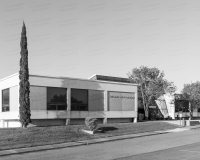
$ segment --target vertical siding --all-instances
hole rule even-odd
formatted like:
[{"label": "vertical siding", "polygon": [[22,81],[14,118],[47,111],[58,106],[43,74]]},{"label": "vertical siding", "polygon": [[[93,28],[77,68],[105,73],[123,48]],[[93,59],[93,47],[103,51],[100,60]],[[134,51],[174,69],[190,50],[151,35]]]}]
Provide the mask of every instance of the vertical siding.
[{"label": "vertical siding", "polygon": [[9,98],[11,99],[9,99],[10,103],[9,101],[10,105],[10,111],[18,111],[19,109],[19,102],[18,95],[19,93],[18,86],[14,86],[16,87],[11,87],[9,90],[10,94],[9,92],[10,96]]},{"label": "vertical siding", "polygon": [[30,89],[30,106],[31,110],[47,110],[47,92],[46,94],[47,90],[46,87],[41,87],[31,86]]}]

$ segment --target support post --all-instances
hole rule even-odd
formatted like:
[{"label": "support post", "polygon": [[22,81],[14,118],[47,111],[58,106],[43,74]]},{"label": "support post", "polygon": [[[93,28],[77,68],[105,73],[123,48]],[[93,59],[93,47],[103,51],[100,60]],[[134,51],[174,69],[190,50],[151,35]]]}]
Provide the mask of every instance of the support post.
[{"label": "support post", "polygon": [[1,127],[4,128],[4,120],[1,120]]},{"label": "support post", "polygon": [[134,123],[137,123],[137,118],[134,118]]},{"label": "support post", "polygon": [[[106,89],[104,92],[104,112],[107,112],[108,110],[108,92]],[[105,116],[103,120],[103,124],[107,124],[107,117]]]},{"label": "support post", "polygon": [[136,123],[137,123],[138,113],[138,88],[135,93],[135,107],[136,117],[135,117],[133,122]]},{"label": "support post", "polygon": [[[71,115],[71,88],[67,88],[66,94],[67,102],[67,112],[68,112],[70,113],[66,115]],[[70,118],[71,116],[67,118],[66,121],[66,125],[69,125],[70,123]]]}]

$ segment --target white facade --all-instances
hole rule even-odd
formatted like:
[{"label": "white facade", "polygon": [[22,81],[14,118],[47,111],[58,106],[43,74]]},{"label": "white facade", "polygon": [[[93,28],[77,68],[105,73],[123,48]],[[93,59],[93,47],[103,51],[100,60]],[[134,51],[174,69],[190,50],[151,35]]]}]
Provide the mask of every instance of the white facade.
[{"label": "white facade", "polygon": [[[40,76],[36,75],[29,75],[30,89],[30,97],[31,119],[33,124],[38,125],[57,125],[78,124],[83,122],[86,117],[91,117],[98,118],[102,123],[123,122],[137,122],[138,96],[137,85],[124,83],[101,81],[93,80],[62,77]],[[0,80],[0,105],[1,103],[0,112],[0,127],[20,127],[19,118],[19,77],[18,73],[8,77]],[[66,102],[67,106],[66,110],[48,110],[47,102],[49,93],[48,93],[48,88],[66,88]],[[87,110],[73,110],[71,107],[71,98],[73,90],[87,90],[88,98],[87,106]],[[9,87],[9,111],[2,111],[2,96],[3,90],[8,89]]]}]

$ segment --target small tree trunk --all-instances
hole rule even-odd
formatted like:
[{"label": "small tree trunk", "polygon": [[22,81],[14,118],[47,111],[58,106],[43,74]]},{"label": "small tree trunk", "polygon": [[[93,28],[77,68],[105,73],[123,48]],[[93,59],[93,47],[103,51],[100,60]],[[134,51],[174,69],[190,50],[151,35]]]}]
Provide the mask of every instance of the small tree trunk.
[{"label": "small tree trunk", "polygon": [[149,109],[147,107],[145,110],[145,120],[149,120]]},{"label": "small tree trunk", "polygon": [[192,113],[193,111],[192,112],[191,102],[189,102],[189,120],[191,120],[193,116],[192,114],[194,113]]}]

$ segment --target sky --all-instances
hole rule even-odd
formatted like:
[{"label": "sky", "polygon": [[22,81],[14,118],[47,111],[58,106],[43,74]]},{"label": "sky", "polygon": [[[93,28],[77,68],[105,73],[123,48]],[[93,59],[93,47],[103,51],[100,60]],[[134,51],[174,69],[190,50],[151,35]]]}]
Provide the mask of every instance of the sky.
[{"label": "sky", "polygon": [[200,81],[200,14],[200,0],[99,0],[8,0],[0,0],[0,79],[18,72],[19,70],[20,48],[20,42],[23,20],[25,23],[27,32],[29,59],[29,70],[30,74],[58,76],[80,78],[88,78],[95,74],[128,78],[127,74],[134,68],[142,66],[155,67],[164,72],[167,80],[174,82],[177,87],[179,93],[183,88],[184,84]]}]

